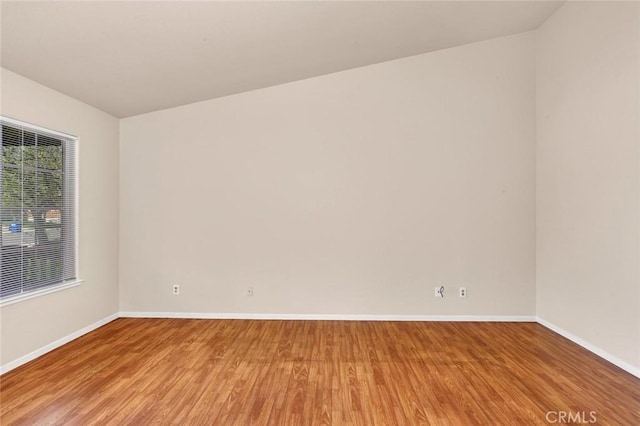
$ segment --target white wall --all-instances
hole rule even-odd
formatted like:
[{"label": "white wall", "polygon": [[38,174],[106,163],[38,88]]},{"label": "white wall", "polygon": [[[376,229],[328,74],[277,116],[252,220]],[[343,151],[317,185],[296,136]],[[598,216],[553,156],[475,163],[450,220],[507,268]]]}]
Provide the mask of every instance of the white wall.
[{"label": "white wall", "polygon": [[[120,301],[121,311],[158,312],[322,314],[396,314],[535,315],[535,75],[534,34],[528,33],[413,57],[121,120],[120,169]],[[447,290],[445,300],[434,299],[434,286],[444,284]],[[468,299],[458,299],[454,294],[458,285],[468,286]],[[171,295],[171,284],[181,284],[181,295]],[[254,286],[254,297],[245,297],[247,286]]]},{"label": "white wall", "polygon": [[0,308],[1,334],[0,365],[8,364],[94,323],[118,312],[118,132],[119,124],[117,119],[96,109],[2,68],[1,73],[1,111],[2,115],[51,129],[79,136],[79,274],[85,281],[82,285]]},{"label": "white wall", "polygon": [[640,208],[640,164],[639,160],[640,128],[640,5],[636,3],[571,2],[566,4],[539,29],[537,44],[537,309],[539,317],[619,360],[640,372]]}]

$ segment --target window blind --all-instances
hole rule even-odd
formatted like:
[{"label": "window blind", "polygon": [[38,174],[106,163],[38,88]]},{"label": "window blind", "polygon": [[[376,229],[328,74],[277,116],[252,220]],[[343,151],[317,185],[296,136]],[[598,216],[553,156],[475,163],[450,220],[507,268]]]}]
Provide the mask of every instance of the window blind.
[{"label": "window blind", "polygon": [[76,193],[75,189],[76,175],[76,138],[0,117],[2,159],[0,170],[0,215],[2,231],[0,235],[0,300],[6,300],[48,287],[59,285],[76,279]]}]

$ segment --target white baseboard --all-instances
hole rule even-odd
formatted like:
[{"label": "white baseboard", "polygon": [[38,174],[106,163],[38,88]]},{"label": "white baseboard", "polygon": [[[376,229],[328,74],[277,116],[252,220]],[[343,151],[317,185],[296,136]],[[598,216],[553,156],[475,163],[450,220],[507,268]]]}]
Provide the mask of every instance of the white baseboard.
[{"label": "white baseboard", "polygon": [[51,351],[84,335],[118,318],[120,314],[116,313],[94,323],[66,336],[40,348],[32,352],[6,364],[0,366],[0,375],[12,370]]},{"label": "white baseboard", "polygon": [[364,315],[320,314],[272,314],[266,313],[262,314],[258,313],[200,313],[178,312],[121,312],[120,317],[137,318],[171,318],[194,319],[240,319],[263,320],[323,320],[346,321],[425,321],[480,322],[536,322],[536,316],[513,316],[479,315]]},{"label": "white baseboard", "polygon": [[537,316],[537,322],[547,328],[566,338],[588,350],[598,356],[606,360],[640,379],[640,368],[634,366],[625,361],[622,360],[602,349],[571,333],[556,325]]},{"label": "white baseboard", "polygon": [[196,313],[174,312],[120,312],[107,317],[4,365],[0,366],[0,375],[12,370],[110,322],[120,317],[131,318],[172,318],[195,319],[242,319],[265,320],[321,320],[364,321],[406,321],[435,322],[439,321],[466,322],[536,322],[566,338],[633,375],[640,378],[640,369],[616,357],[596,346],[550,322],[535,316],[468,315],[355,315],[311,314],[266,314],[232,313]]}]

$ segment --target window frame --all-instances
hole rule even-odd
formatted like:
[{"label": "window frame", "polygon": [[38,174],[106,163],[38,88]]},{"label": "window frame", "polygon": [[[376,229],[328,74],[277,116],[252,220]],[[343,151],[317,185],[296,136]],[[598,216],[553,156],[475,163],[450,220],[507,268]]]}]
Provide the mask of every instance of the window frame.
[{"label": "window frame", "polygon": [[[24,291],[14,295],[10,295],[0,299],[0,307],[5,306],[78,286],[85,281],[80,278],[79,223],[79,160],[80,148],[79,139],[77,136],[57,131],[27,122],[0,115],[0,122],[4,125],[10,126],[59,139],[73,143],[75,156],[72,160],[73,176],[70,190],[73,191],[73,214],[72,223],[74,236],[73,247],[75,278],[44,286],[40,288]],[[63,171],[68,167],[67,160],[63,161]],[[0,195],[2,190],[2,182],[0,177]]]}]

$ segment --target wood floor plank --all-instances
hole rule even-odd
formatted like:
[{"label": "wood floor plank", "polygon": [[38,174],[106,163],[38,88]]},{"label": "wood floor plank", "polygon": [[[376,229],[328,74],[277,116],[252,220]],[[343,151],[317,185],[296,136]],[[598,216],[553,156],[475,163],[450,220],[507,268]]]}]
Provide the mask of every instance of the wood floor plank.
[{"label": "wood floor plank", "polygon": [[547,412],[567,412],[589,420],[592,411],[599,425],[640,425],[640,380],[543,327],[532,323],[469,323],[199,320],[165,319],[119,319],[0,377],[0,425],[139,425],[144,424],[229,425],[548,425]]}]

